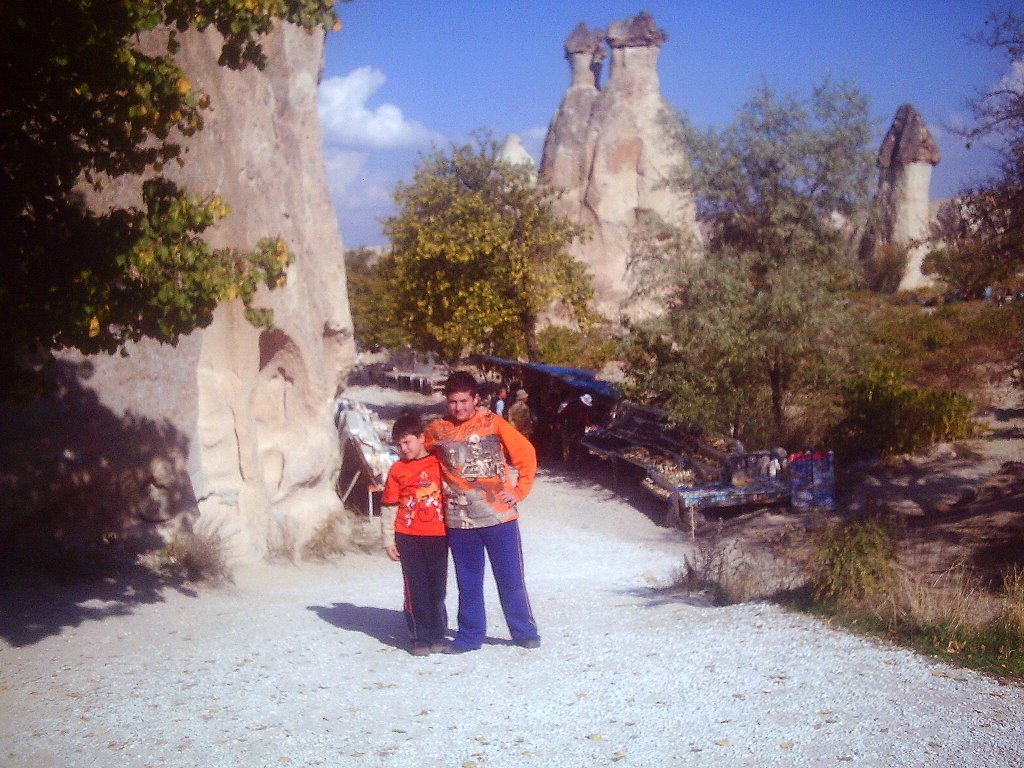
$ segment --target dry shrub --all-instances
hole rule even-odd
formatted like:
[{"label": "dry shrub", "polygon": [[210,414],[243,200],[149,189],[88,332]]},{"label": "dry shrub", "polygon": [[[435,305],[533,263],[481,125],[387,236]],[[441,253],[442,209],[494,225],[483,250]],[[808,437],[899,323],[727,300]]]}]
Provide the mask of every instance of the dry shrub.
[{"label": "dry shrub", "polygon": [[302,547],[302,560],[328,560],[344,554],[350,549],[352,536],[352,522],[348,512],[342,511],[329,516],[322,521]]},{"label": "dry shrub", "polygon": [[720,524],[711,531],[696,540],[693,556],[687,556],[673,583],[674,588],[687,590],[688,595],[695,591],[704,592],[714,605],[729,605],[770,598],[782,592],[796,588],[804,579],[802,572],[789,560],[776,552],[747,547],[734,540],[726,540]]},{"label": "dry shrub", "polygon": [[160,571],[166,575],[189,582],[229,583],[233,581],[227,558],[225,542],[219,532],[215,530],[201,532],[179,529],[158,555],[158,566]]},{"label": "dry shrub", "polygon": [[288,519],[276,520],[268,536],[266,559],[272,562],[286,562],[292,564],[296,563],[297,541],[294,524]]},{"label": "dry shrub", "polygon": [[349,549],[369,554],[379,554],[382,550],[381,517],[368,517],[364,515],[355,514],[347,510],[352,520],[348,543]]},{"label": "dry shrub", "polygon": [[916,627],[943,627],[950,632],[971,632],[996,620],[1001,612],[1000,601],[989,593],[980,577],[963,563],[959,562],[939,574],[916,574],[908,570],[901,574],[898,599],[894,604],[896,616]]},{"label": "dry shrub", "polygon": [[1014,566],[1004,575],[1003,588],[1004,609],[1002,618],[1009,630],[1017,635],[1022,648],[1024,645],[1024,569],[1019,566]]}]

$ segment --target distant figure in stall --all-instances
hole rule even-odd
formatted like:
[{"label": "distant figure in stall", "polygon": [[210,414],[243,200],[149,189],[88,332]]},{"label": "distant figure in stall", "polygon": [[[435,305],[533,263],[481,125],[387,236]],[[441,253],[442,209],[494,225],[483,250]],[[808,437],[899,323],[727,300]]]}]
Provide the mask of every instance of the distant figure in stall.
[{"label": "distant figure in stall", "polygon": [[493,402],[495,398],[495,393],[493,384],[489,382],[483,382],[478,387],[479,406],[487,410],[493,411]]},{"label": "distant figure in stall", "polygon": [[506,383],[500,383],[498,389],[490,408],[493,412],[502,417],[507,419],[507,412],[509,404],[509,391]]},{"label": "distant figure in stall", "polygon": [[524,389],[519,389],[516,394],[515,402],[510,406],[508,414],[508,420],[525,436],[532,441],[532,436],[534,429],[534,418],[528,403],[528,392]]},{"label": "distant figure in stall", "polygon": [[558,409],[561,456],[563,463],[568,467],[577,467],[581,462],[584,450],[581,441],[586,431],[596,425],[593,409],[593,398],[588,392],[577,397],[573,397],[561,404]]}]

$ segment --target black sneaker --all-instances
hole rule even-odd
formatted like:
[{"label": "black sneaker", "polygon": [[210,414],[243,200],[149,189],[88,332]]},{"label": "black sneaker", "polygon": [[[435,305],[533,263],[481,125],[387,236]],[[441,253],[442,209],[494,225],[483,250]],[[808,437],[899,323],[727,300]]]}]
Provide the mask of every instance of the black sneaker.
[{"label": "black sneaker", "polygon": [[534,637],[516,641],[516,646],[526,649],[538,649],[541,645],[541,641],[539,637]]},{"label": "black sneaker", "polygon": [[442,653],[449,655],[455,655],[467,653],[476,650],[459,646],[453,643],[445,645]]},{"label": "black sneaker", "polygon": [[410,651],[411,655],[416,656],[427,656],[431,654],[431,647],[428,645],[416,645]]}]

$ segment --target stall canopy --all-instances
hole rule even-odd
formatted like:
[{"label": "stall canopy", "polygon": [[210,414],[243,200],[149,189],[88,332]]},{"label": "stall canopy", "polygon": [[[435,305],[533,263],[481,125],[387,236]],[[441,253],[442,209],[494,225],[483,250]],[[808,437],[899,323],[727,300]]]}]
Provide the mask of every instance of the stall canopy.
[{"label": "stall canopy", "polygon": [[610,383],[596,378],[594,373],[588,370],[511,360],[489,355],[480,354],[473,358],[487,365],[505,368],[514,368],[530,370],[545,374],[556,378],[567,385],[581,391],[605,398],[613,402],[619,400],[621,396],[617,389]]}]

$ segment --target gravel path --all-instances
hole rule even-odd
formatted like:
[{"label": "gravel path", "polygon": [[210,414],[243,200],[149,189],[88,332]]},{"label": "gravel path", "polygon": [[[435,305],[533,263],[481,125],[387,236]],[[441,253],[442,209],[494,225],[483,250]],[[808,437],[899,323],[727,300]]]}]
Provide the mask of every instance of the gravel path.
[{"label": "gravel path", "polygon": [[406,652],[397,566],[382,556],[350,555],[336,564],[248,568],[237,573],[234,587],[199,593],[114,585],[89,597],[37,588],[0,603],[0,762],[6,768],[162,766],[344,766],[494,768],[505,766],[823,766],[1024,766],[1024,691],[829,628],[814,620],[761,604],[714,608],[664,589],[688,550],[685,538],[654,523],[603,488],[542,474],[523,509],[527,578],[543,638],[543,648],[530,652],[511,645],[491,589],[491,642],[475,654],[414,658]]}]

